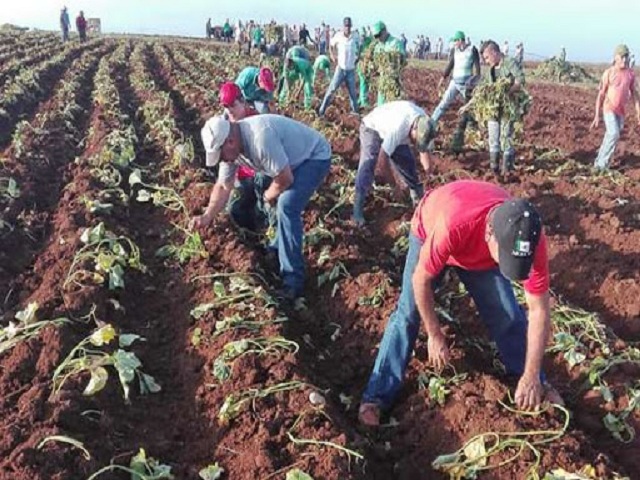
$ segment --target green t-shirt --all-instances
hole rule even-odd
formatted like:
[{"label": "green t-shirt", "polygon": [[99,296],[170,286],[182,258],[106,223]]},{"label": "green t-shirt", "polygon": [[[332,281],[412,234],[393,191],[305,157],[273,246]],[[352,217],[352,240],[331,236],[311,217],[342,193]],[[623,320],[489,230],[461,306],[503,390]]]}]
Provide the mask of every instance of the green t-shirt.
[{"label": "green t-shirt", "polygon": [[254,43],[258,44],[261,42],[262,38],[262,30],[258,27],[256,27],[253,31],[253,35],[252,35]]},{"label": "green t-shirt", "polygon": [[379,52],[391,52],[396,51],[406,56],[406,52],[401,41],[391,35],[390,34],[384,42],[378,41],[375,46],[374,52],[378,53]]},{"label": "green t-shirt", "polygon": [[260,71],[259,67],[245,67],[240,73],[236,79],[235,82],[240,88],[245,99],[250,102],[268,102],[272,100],[273,94],[262,89],[258,85],[257,79]]}]

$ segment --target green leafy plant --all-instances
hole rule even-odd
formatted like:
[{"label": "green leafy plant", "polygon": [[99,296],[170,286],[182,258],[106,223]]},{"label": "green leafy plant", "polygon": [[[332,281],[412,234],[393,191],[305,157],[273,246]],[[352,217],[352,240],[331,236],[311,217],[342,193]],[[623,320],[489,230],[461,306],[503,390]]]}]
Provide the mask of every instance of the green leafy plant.
[{"label": "green leafy plant", "polygon": [[0,197],[11,199],[17,199],[20,195],[20,190],[17,183],[14,179],[10,177],[6,178],[0,177]]},{"label": "green leafy plant", "polygon": [[184,264],[192,259],[196,260],[202,258],[208,258],[208,253],[203,244],[200,234],[196,231],[189,231],[175,224],[173,226],[184,234],[184,240],[182,244],[170,244],[159,248],[156,252],[156,256],[163,258],[167,258],[171,257],[176,259],[180,264]]},{"label": "green leafy plant", "polygon": [[389,279],[384,279],[373,291],[370,295],[364,295],[359,297],[358,301],[358,305],[376,307],[380,307],[384,302],[386,295],[387,288],[389,287]]},{"label": "green leafy plant", "polygon": [[420,389],[428,391],[431,407],[437,405],[444,406],[447,397],[451,391],[450,388],[455,385],[459,384],[466,379],[467,373],[457,374],[454,369],[450,367],[453,372],[453,375],[448,377],[435,371],[428,370],[425,372],[421,372],[418,377],[418,384]]},{"label": "green leafy plant", "polygon": [[[63,285],[63,289],[72,284],[82,287],[93,284],[103,284],[107,279],[110,290],[125,287],[124,279],[125,267],[145,272],[146,268],[141,262],[139,249],[135,243],[126,236],[117,236],[107,230],[101,221],[97,226],[85,229],[80,238],[84,246],[76,253],[69,272]],[[85,270],[84,265],[88,263],[93,264],[93,271]]]},{"label": "green leafy plant", "polygon": [[210,465],[199,471],[199,477],[203,480],[219,480],[222,476],[225,470],[217,464],[217,462],[212,465]]},{"label": "green leafy plant", "polygon": [[[136,355],[126,349],[136,341],[144,341],[144,338],[134,334],[117,334],[112,325],[106,324],[95,331],[74,347],[66,358],[56,369],[53,376],[53,384],[52,395],[58,394],[68,379],[85,372],[91,375],[82,395],[89,396],[96,394],[105,387],[109,377],[107,367],[111,367],[117,372],[125,400],[129,402],[130,386],[133,381],[137,377],[141,394],[155,393],[161,390],[160,386],[151,375],[146,374],[141,370],[142,364]],[[118,337],[118,348],[110,353],[102,348],[109,345]]]},{"label": "green leafy plant", "polygon": [[285,480],[315,480],[311,476],[299,469],[295,468],[293,469],[288,471],[286,475]]}]

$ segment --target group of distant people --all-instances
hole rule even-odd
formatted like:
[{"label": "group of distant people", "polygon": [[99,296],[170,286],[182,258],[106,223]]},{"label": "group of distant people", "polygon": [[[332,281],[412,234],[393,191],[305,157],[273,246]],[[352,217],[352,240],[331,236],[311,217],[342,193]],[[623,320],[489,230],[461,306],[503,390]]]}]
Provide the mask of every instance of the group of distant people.
[{"label": "group of distant people", "polygon": [[[66,6],[64,6],[61,11],[60,16],[60,25],[62,36],[63,43],[69,41],[69,35],[71,24],[69,14]],[[78,33],[79,39],[82,42],[86,41],[87,37],[87,22],[84,16],[83,11],[80,11],[75,21],[76,27]]]}]

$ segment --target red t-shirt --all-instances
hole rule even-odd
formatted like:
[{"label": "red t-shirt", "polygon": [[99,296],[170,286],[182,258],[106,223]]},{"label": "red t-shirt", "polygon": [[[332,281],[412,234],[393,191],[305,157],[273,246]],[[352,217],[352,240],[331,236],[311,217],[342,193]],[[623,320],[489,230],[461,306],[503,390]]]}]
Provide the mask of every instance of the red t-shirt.
[{"label": "red t-shirt", "polygon": [[[436,276],[447,266],[455,266],[472,271],[489,270],[497,267],[497,263],[492,259],[485,237],[487,214],[495,207],[511,197],[508,192],[496,185],[485,182],[464,180],[452,182],[427,193],[419,203],[412,220],[412,231],[423,243],[421,255],[426,255],[427,261],[423,266],[431,276]],[[531,294],[543,294],[549,290],[549,274],[546,238],[543,231],[534,255],[534,262],[528,279],[523,282],[524,289]]]},{"label": "red t-shirt", "polygon": [[[238,180],[242,180],[248,178],[253,178],[255,175],[255,171],[248,167],[240,165],[237,171],[237,176]],[[259,113],[252,107],[247,105],[245,109],[245,118],[253,116]]]}]

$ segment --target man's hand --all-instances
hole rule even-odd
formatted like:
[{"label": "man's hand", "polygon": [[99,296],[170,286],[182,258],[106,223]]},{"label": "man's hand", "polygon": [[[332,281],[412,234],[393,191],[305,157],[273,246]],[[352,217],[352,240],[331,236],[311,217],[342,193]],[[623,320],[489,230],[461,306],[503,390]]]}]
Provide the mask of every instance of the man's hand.
[{"label": "man's hand", "polygon": [[278,197],[278,194],[275,194],[270,188],[265,191],[263,198],[264,201],[267,205],[274,206],[277,201]]},{"label": "man's hand", "polygon": [[196,229],[201,230],[205,228],[211,224],[213,220],[213,216],[206,213],[206,212],[202,215],[196,216],[192,218],[189,224],[189,227],[191,230]]},{"label": "man's hand", "polygon": [[540,380],[539,376],[531,376],[523,375],[520,379],[517,386],[515,396],[515,402],[518,408],[522,410],[533,410],[539,407],[544,398],[544,389]]},{"label": "man's hand", "polygon": [[[597,129],[599,126],[600,121],[599,116],[595,116],[593,121],[590,127],[592,129]],[[639,119],[638,118],[640,124],[640,117]]]},{"label": "man's hand", "polygon": [[427,346],[428,350],[429,364],[437,370],[440,371],[449,363],[450,355],[446,337],[439,328],[432,332],[429,333]]},{"label": "man's hand", "polygon": [[445,79],[442,77],[441,77],[438,83],[438,90],[441,90]]},{"label": "man's hand", "polygon": [[427,152],[424,152],[420,153],[420,161],[423,168],[426,173],[429,174],[431,173],[431,157],[429,153]]}]

